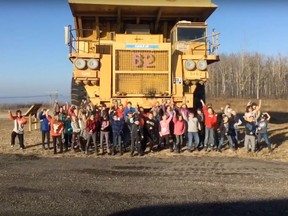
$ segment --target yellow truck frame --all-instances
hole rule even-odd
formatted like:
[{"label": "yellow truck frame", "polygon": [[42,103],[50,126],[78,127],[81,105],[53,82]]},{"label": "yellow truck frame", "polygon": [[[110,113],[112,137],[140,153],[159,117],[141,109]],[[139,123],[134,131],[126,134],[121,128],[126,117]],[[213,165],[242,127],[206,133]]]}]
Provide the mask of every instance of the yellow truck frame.
[{"label": "yellow truck frame", "polygon": [[217,7],[211,0],[147,0],[143,1],[121,0],[68,0],[74,19],[74,29],[70,26],[65,27],[65,43],[69,45],[69,58],[73,65],[73,74],[71,90],[71,100],[73,105],[80,105],[82,98],[89,98],[95,105],[103,103],[108,105],[115,100],[119,102],[130,101],[147,109],[157,102],[173,97],[176,104],[186,103],[189,108],[196,107],[200,100],[205,98],[205,90],[204,85],[208,78],[207,66],[214,62],[219,61],[218,50],[218,34],[213,31],[211,35],[207,35],[207,26],[205,22]]}]

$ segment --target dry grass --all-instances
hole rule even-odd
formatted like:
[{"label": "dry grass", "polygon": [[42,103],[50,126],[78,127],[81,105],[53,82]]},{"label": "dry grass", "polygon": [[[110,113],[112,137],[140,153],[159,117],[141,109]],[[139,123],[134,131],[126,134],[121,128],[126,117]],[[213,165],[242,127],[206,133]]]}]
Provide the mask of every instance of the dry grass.
[{"label": "dry grass", "polygon": [[[288,161],[288,143],[287,139],[288,135],[288,101],[282,100],[262,100],[263,105],[261,110],[269,112],[272,117],[271,122],[269,125],[269,131],[270,139],[274,147],[273,153],[269,153],[264,143],[263,144],[263,149],[259,152],[253,154],[251,153],[247,153],[242,147],[235,152],[231,152],[225,149],[222,153],[214,152],[205,153],[204,151],[189,153],[185,150],[180,156],[195,157],[200,157],[208,155],[212,157],[236,157],[243,158],[267,160]],[[24,150],[20,150],[18,144],[13,148],[10,147],[10,134],[14,124],[7,117],[7,110],[2,110],[0,113],[0,153],[11,154],[16,154],[35,155],[47,157],[95,157],[94,154],[87,156],[80,153],[69,152],[62,155],[58,155],[54,156],[52,150],[48,151],[42,150],[41,139],[41,135],[39,130],[33,130],[32,132],[28,132],[28,126],[26,126],[25,139],[25,144],[27,148]],[[211,99],[207,98],[207,103],[212,103],[216,111],[221,109],[219,108],[226,105],[226,103],[230,103],[235,110],[239,112],[244,112],[248,99]],[[156,153],[151,153],[144,156],[144,158],[158,157],[162,158],[175,156],[175,154],[166,150]],[[128,158],[130,154],[124,154],[121,158],[120,156],[112,157],[117,159]],[[25,108],[21,111],[25,112],[28,108]],[[107,156],[97,156],[100,157],[109,157]]]}]

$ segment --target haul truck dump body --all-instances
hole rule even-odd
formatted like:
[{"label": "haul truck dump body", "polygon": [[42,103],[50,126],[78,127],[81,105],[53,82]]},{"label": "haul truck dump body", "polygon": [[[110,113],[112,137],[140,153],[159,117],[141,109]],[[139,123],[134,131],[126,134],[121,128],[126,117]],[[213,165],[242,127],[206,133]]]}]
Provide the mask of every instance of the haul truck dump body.
[{"label": "haul truck dump body", "polygon": [[195,98],[203,97],[204,84],[208,78],[207,65],[219,60],[217,52],[218,45],[217,38],[218,34],[213,32],[210,42],[208,40],[206,20],[217,7],[211,0],[174,0],[150,0],[140,1],[124,0],[120,1],[116,0],[69,0],[70,7],[74,18],[74,27],[66,27],[66,41],[70,48],[69,58],[73,64],[73,74],[71,94],[73,104],[78,105],[84,97],[88,97],[94,104],[109,103],[114,100],[127,101],[149,108],[156,102],[173,96],[176,103],[185,103],[191,108],[194,104]]}]

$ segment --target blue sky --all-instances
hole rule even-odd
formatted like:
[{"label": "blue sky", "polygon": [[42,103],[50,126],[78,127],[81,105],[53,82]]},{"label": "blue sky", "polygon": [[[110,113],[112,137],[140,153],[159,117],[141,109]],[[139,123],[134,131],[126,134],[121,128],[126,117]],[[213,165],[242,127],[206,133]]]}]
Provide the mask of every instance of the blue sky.
[{"label": "blue sky", "polygon": [[[68,48],[64,43],[64,25],[73,24],[73,20],[67,0],[40,0],[36,1],[6,0],[2,0],[0,10],[0,24],[1,28],[0,35],[0,103],[15,100],[8,97],[29,96],[46,95],[57,90],[64,97],[70,95],[70,85],[72,73],[72,66],[68,58]],[[285,0],[276,0],[272,1],[264,0],[213,0],[219,7],[208,20],[209,32],[214,27],[220,34],[220,53],[257,52],[267,55],[288,55],[287,28],[288,18],[287,14],[288,4]],[[23,102],[36,99],[23,98],[16,100]]]}]

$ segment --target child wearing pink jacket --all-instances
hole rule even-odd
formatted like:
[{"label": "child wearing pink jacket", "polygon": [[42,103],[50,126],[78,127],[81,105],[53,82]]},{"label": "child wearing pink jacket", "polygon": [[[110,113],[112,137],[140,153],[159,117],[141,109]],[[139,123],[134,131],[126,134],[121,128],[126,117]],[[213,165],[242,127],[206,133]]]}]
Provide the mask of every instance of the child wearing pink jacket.
[{"label": "child wearing pink jacket", "polygon": [[162,116],[162,120],[159,123],[159,133],[160,137],[158,146],[158,150],[160,150],[161,144],[163,142],[164,142],[164,146],[168,144],[171,152],[171,148],[173,152],[173,146],[169,145],[170,125],[169,127],[170,121],[171,121],[173,117],[173,113],[171,111],[168,118],[167,114],[165,114]]},{"label": "child wearing pink jacket", "polygon": [[176,141],[175,152],[180,153],[180,149],[183,143],[183,136],[186,131],[186,123],[183,119],[183,116],[181,115],[178,116],[178,118],[175,114],[173,118],[174,126],[174,134],[176,138]]}]

